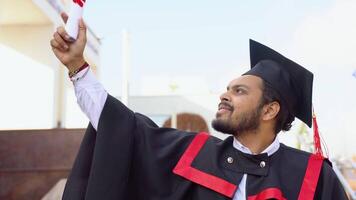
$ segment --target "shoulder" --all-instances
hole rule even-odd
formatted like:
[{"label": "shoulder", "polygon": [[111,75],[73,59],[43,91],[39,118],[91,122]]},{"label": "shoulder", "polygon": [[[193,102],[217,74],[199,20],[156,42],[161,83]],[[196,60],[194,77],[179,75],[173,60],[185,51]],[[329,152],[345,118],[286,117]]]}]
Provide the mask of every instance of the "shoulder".
[{"label": "shoulder", "polygon": [[[309,160],[312,154],[312,153],[297,149],[287,146],[281,143],[280,150],[280,154],[284,161],[283,163],[288,165],[288,164],[292,167],[300,168],[305,170],[308,165]],[[333,169],[332,164],[329,160],[330,159],[325,158],[323,161],[321,169],[321,173],[324,174],[329,174],[335,176],[337,176],[336,175]]]},{"label": "shoulder", "polygon": [[289,156],[294,157],[297,159],[307,160],[312,155],[310,154],[312,153],[308,152],[294,148],[288,146],[282,143],[280,145],[280,149],[281,153],[285,156]]},{"label": "shoulder", "polygon": [[193,145],[200,144],[202,148],[214,149],[219,147],[226,143],[229,143],[229,140],[232,145],[232,141],[230,137],[224,140],[222,140],[208,133],[204,132],[199,132],[201,133],[196,134],[193,139],[191,145]]},{"label": "shoulder", "polygon": [[[305,160],[309,160],[309,159],[312,154],[312,153],[301,150],[287,146],[282,143],[280,147],[282,151],[285,155],[286,156],[291,156],[297,158],[295,159]],[[326,157],[323,161],[323,168],[328,168],[325,170],[333,170],[331,161],[327,158]]]},{"label": "shoulder", "polygon": [[309,159],[311,155],[311,153],[297,149],[287,146],[281,143],[280,148],[276,153],[271,156],[271,160],[279,170],[285,171],[289,173],[291,171],[295,172],[295,174],[301,175],[305,173],[306,167],[307,169]]},{"label": "shoulder", "polygon": [[[224,141],[214,136],[209,134],[209,133],[204,132],[200,132],[195,134],[194,135],[189,145],[189,146],[199,146],[199,148],[213,148],[218,146],[225,141],[224,139]],[[196,148],[198,147],[194,147]]]},{"label": "shoulder", "polygon": [[201,132],[194,135],[185,149],[185,153],[192,155],[194,154],[194,157],[198,155],[203,155],[213,157],[219,150],[226,140],[222,140],[216,137],[204,132]]},{"label": "shoulder", "polygon": [[333,168],[333,166],[330,160],[326,158],[326,159],[323,160],[323,164],[322,166],[321,173],[324,175],[331,176],[335,178],[337,177],[337,176]]}]

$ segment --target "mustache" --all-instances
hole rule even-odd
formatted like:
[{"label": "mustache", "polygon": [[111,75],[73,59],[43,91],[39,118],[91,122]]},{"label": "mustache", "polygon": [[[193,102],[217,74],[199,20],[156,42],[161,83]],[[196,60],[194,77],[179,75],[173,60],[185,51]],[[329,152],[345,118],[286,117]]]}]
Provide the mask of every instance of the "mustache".
[{"label": "mustache", "polygon": [[219,109],[223,109],[221,108],[227,109],[231,111],[233,111],[234,110],[232,105],[228,102],[224,101],[223,101],[219,103],[218,108]]}]

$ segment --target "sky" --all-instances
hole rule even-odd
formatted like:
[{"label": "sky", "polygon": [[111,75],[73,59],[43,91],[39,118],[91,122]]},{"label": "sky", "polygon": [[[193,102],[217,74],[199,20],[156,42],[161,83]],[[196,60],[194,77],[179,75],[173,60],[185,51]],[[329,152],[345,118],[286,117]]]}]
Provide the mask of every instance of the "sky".
[{"label": "sky", "polygon": [[[250,66],[248,42],[250,38],[258,41],[276,50],[314,73],[313,102],[319,123],[319,128],[331,152],[336,153],[330,156],[356,153],[356,136],[354,128],[356,121],[356,78],[354,74],[356,69],[356,0],[322,0],[306,1],[294,0],[224,1],[200,0],[190,1],[186,0],[174,1],[154,0],[150,1],[136,0],[127,1],[113,0],[98,1],[88,0],[85,8],[84,19],[88,25],[102,41],[101,52],[101,64],[99,70],[99,78],[108,92],[116,97],[121,95],[122,30],[127,30],[130,35],[131,51],[130,88],[130,95],[213,95],[217,96],[223,92],[230,81],[248,70]],[[45,100],[55,95],[52,86],[43,84],[43,79],[26,78],[26,73],[21,73],[21,80],[26,80],[26,86],[38,89],[35,96],[29,104],[33,105],[23,116],[22,128],[35,127],[51,127],[53,110],[51,102]],[[17,70],[3,69],[0,78],[1,83],[13,82],[13,77],[6,75],[28,70],[26,65],[18,64],[14,57],[21,58],[21,63],[34,63],[38,68],[36,74],[48,74],[46,81],[53,84],[54,74],[41,64],[18,55],[7,47],[0,45],[0,51],[3,55],[1,62],[19,65]],[[66,127],[77,127],[77,120],[86,125],[87,120],[76,104],[74,93],[70,87],[66,100],[67,108]],[[1,121],[11,121],[6,127],[18,127],[18,116],[9,105],[14,99],[6,99],[5,103],[0,104]],[[1,91],[12,97],[15,91],[21,90],[24,86],[16,84],[11,88],[4,84],[0,84]],[[194,103],[201,105],[210,104],[209,100],[194,99]],[[37,108],[52,108],[39,112],[32,111]],[[25,110],[27,105],[17,106],[18,110]],[[31,116],[36,112],[43,120]],[[47,97],[42,91],[49,91]]]},{"label": "sky", "polygon": [[[108,86],[115,93],[120,94],[120,80],[121,32],[124,28],[129,31],[131,36],[131,60],[132,64],[131,75],[131,94],[141,94],[145,77],[156,76],[166,77],[186,76],[203,77],[209,86],[209,90],[215,93],[220,92],[231,78],[239,75],[248,69],[249,65],[248,52],[248,39],[251,38],[281,50],[288,51],[297,28],[304,21],[306,17],[322,11],[331,6],[333,2],[325,1],[243,1],[196,1],[154,1],[108,1],[104,4],[96,1],[88,1],[85,13],[85,18],[90,26],[103,41],[102,56],[102,72],[104,84]],[[221,74],[223,78],[216,80],[216,74]],[[111,75],[117,73],[117,77]]]},{"label": "sky", "polygon": [[[251,38],[269,46],[302,65],[314,73],[314,89],[313,104],[319,120],[321,131],[327,143],[331,143],[329,150],[338,149],[338,152],[356,152],[354,145],[356,139],[354,127],[356,120],[356,78],[352,75],[356,68],[356,58],[354,50],[356,46],[356,2],[349,0],[333,0],[300,1],[294,0],[278,1],[274,0],[248,1],[190,1],[186,0],[176,1],[155,0],[151,1],[114,1],[106,0],[104,4],[100,1],[88,1],[84,16],[87,22],[94,31],[102,40],[102,65],[100,69],[100,79],[109,92],[117,96],[121,95],[121,44],[122,30],[127,30],[130,34],[131,50],[130,95],[142,95],[165,94],[162,84],[168,86],[173,84],[180,88],[180,94],[219,94],[223,92],[230,81],[249,69],[249,55],[248,40]],[[346,138],[343,140],[334,140],[338,138]]]}]

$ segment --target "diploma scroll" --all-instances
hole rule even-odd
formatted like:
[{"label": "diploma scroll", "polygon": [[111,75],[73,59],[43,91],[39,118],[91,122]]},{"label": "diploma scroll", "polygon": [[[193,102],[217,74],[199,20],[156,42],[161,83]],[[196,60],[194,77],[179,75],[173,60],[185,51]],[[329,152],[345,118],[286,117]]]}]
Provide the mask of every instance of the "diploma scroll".
[{"label": "diploma scroll", "polygon": [[67,21],[65,28],[66,32],[69,34],[70,38],[71,41],[75,41],[77,38],[78,37],[79,21],[82,17],[83,13],[83,9],[85,4],[85,0],[74,0],[71,2],[71,6],[68,20]]}]

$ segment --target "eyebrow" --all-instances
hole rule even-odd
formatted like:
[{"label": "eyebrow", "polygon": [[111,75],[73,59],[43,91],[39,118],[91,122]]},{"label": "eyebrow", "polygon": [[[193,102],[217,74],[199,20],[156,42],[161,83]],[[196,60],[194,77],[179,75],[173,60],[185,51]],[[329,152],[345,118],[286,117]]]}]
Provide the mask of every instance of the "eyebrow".
[{"label": "eyebrow", "polygon": [[237,84],[232,86],[227,86],[227,89],[228,91],[231,87],[231,89],[242,88],[246,88],[244,89],[248,90],[251,88],[246,85],[241,84]]}]

